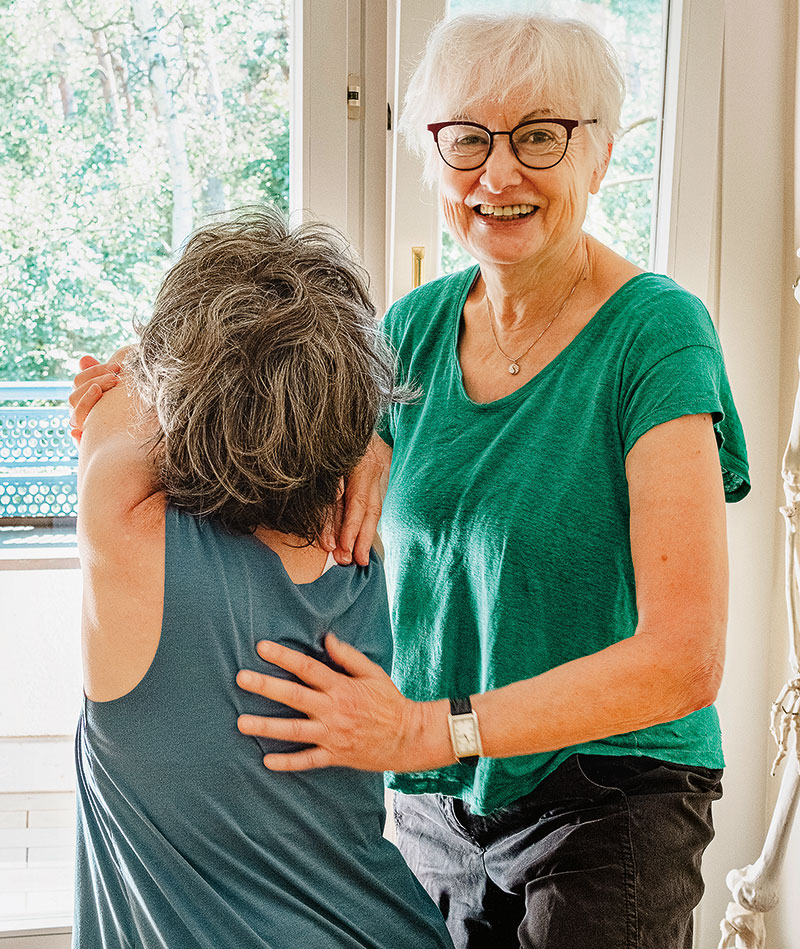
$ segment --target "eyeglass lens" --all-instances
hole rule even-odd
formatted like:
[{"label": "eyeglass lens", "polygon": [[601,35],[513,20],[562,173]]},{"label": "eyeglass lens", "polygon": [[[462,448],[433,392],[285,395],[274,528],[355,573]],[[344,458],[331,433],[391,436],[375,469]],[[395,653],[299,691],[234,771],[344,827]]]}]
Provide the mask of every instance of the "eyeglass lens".
[{"label": "eyeglass lens", "polygon": [[[568,141],[568,132],[561,124],[545,122],[523,124],[516,128],[511,138],[513,150],[520,161],[530,167],[545,168],[557,163],[564,155]],[[466,170],[478,167],[486,160],[491,146],[491,137],[485,130],[469,125],[452,124],[440,130],[438,136],[438,145],[440,153],[445,162],[457,169]]]}]

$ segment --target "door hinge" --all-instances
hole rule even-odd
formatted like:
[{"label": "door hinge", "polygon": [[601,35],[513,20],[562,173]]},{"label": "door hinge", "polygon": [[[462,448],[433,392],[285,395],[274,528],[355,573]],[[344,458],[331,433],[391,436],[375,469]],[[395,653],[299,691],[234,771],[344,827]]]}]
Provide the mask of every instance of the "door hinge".
[{"label": "door hinge", "polygon": [[360,119],[361,113],[360,75],[355,74],[349,74],[347,88],[347,107],[349,119]]}]

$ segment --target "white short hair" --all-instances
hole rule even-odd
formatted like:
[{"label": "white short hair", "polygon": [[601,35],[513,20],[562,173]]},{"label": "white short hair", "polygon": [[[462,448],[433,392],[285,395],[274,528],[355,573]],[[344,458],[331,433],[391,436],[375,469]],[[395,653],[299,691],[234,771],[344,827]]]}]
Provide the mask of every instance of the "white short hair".
[{"label": "white short hair", "polygon": [[597,118],[599,124],[586,127],[600,160],[619,129],[625,86],[621,67],[614,49],[594,28],[580,21],[520,13],[500,14],[468,14],[441,21],[429,34],[426,50],[409,83],[399,127],[412,151],[426,158],[425,179],[430,183],[437,178],[438,158],[432,137],[425,127],[430,123],[468,117],[477,104],[529,101],[532,109],[548,108],[563,118]]}]

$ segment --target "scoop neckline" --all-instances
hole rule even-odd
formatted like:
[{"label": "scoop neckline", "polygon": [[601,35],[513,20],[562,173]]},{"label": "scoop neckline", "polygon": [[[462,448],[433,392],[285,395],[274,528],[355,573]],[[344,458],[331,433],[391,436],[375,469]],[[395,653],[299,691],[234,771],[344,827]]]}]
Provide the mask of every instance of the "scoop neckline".
[{"label": "scoop neckline", "polygon": [[480,265],[476,264],[464,273],[470,277],[466,282],[459,297],[450,329],[450,355],[455,371],[455,387],[460,398],[469,406],[478,410],[485,410],[504,406],[520,400],[553,371],[552,367],[556,367],[596,332],[601,321],[597,318],[605,317],[631,285],[644,277],[659,276],[651,271],[643,271],[632,276],[608,297],[584,326],[562,350],[533,377],[517,389],[505,396],[488,402],[476,402],[467,393],[464,383],[463,372],[458,354],[458,339],[463,310],[468,295],[480,274]]},{"label": "scoop neckline", "polygon": [[246,536],[253,543],[258,545],[260,549],[268,551],[268,555],[272,556],[288,582],[294,587],[298,589],[306,589],[314,586],[324,580],[324,578],[330,574],[335,572],[335,568],[343,566],[334,561],[333,554],[329,552],[324,565],[322,573],[315,579],[304,583],[297,583],[292,579],[287,570],[279,553],[259,538],[254,534],[247,534]]}]

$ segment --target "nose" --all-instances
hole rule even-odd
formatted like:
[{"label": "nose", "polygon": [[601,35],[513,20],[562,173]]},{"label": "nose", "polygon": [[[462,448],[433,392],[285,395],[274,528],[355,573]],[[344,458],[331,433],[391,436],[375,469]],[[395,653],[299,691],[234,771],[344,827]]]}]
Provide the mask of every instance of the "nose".
[{"label": "nose", "polygon": [[519,184],[522,180],[521,167],[511,147],[509,136],[503,135],[496,135],[493,142],[493,147],[482,169],[481,182],[490,192],[498,193],[511,186]]}]

